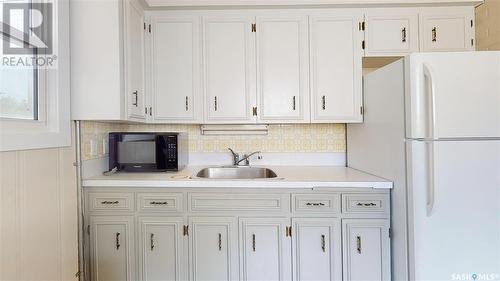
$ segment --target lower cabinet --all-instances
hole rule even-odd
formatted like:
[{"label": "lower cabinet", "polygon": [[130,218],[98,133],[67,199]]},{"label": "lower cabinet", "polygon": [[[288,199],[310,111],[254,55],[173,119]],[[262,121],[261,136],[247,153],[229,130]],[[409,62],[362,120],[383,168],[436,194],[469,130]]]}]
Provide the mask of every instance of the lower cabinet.
[{"label": "lower cabinet", "polygon": [[288,228],[290,221],[288,218],[240,218],[240,248],[241,252],[240,257],[241,263],[240,280],[281,280],[291,280],[291,243]]},{"label": "lower cabinet", "polygon": [[390,269],[390,255],[389,220],[383,219],[345,219],[343,222],[344,252],[344,281],[357,280],[391,280]]},{"label": "lower cabinet", "polygon": [[293,253],[294,276],[293,280],[342,280],[341,232],[340,225],[340,219],[336,218],[294,218],[292,221],[292,228],[293,232],[292,236],[294,255]]},{"label": "lower cabinet", "polygon": [[[357,192],[335,193],[289,193],[279,198],[277,204],[288,208],[269,208],[269,201],[263,194],[243,193],[255,203],[255,209],[238,210],[242,207],[234,202],[230,210],[224,193],[207,192],[206,196],[211,200],[217,199],[222,202],[210,206],[218,211],[197,210],[189,206],[194,202],[184,200],[192,195],[178,190],[162,193],[143,193],[135,194],[129,190],[119,193],[104,189],[86,195],[87,204],[92,207],[97,198],[105,198],[106,202],[125,201],[130,208],[119,209],[113,204],[105,204],[100,208],[88,208],[88,249],[90,280],[151,281],[155,280],[184,281],[212,280],[273,281],[345,281],[390,280],[389,193],[361,193]],[[173,198],[173,204],[179,208],[165,208],[165,204],[151,204],[143,198]],[[204,196],[203,192],[196,191],[196,199]],[[268,192],[267,196],[275,195],[277,190]],[[151,207],[145,209],[144,204]]]},{"label": "lower cabinet", "polygon": [[134,273],[134,230],[133,217],[111,216],[92,216],[90,219],[90,234],[91,276],[92,280],[117,280],[115,281],[135,280]]},{"label": "lower cabinet", "polygon": [[238,280],[238,247],[237,218],[233,217],[194,217],[189,218],[190,240],[190,254],[191,268],[190,272],[191,276],[190,280],[216,280],[220,281],[227,280]]},{"label": "lower cabinet", "polygon": [[187,239],[183,235],[184,225],[184,221],[183,217],[139,217],[139,224],[139,280],[147,281],[154,280],[179,280],[177,281],[187,280],[187,271],[185,267],[187,264],[187,255],[185,254],[187,249]]}]

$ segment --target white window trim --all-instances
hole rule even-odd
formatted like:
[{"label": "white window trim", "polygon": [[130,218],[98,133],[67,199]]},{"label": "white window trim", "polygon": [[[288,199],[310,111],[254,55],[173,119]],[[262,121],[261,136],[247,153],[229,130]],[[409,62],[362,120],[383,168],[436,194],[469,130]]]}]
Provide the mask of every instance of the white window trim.
[{"label": "white window trim", "polygon": [[70,110],[70,75],[69,54],[70,50],[69,41],[69,0],[54,0],[54,20],[53,24],[54,28],[54,48],[58,63],[57,69],[39,69],[39,96],[42,100],[39,119],[40,120],[0,119],[0,151],[6,151],[47,148],[70,146],[72,133],[71,129]]}]

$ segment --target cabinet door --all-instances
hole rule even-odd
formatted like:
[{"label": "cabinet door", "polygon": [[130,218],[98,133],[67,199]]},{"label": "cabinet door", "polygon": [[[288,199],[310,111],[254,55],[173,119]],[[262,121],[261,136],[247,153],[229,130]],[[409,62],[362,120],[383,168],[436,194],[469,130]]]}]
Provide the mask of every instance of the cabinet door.
[{"label": "cabinet door", "polygon": [[202,108],[200,91],[201,79],[201,44],[200,21],[198,16],[175,17],[155,16],[152,19],[152,52],[153,84],[153,115],[155,121],[182,123],[196,122],[200,124],[202,119],[201,112]]},{"label": "cabinet door", "polygon": [[190,271],[191,276],[190,280],[216,280],[220,281],[227,280],[238,280],[238,245],[237,222],[236,218],[230,217],[194,217],[189,219],[190,237],[191,270]]},{"label": "cabinet door", "polygon": [[340,220],[335,218],[296,218],[292,220],[292,228],[293,232],[292,236],[293,252],[294,280],[342,280],[341,240]]},{"label": "cabinet door", "polygon": [[262,280],[291,280],[291,242],[289,238],[286,234],[286,227],[291,221],[286,218],[246,218],[240,220],[240,248],[242,252],[240,256],[241,262],[240,280],[253,280],[257,281]]},{"label": "cabinet door", "polygon": [[365,17],[365,56],[403,56],[413,52],[419,52],[418,34],[419,32],[418,25],[418,9],[406,8],[375,8],[366,10]]},{"label": "cabinet door", "polygon": [[309,122],[309,83],[308,24],[306,16],[285,16],[257,16],[256,32],[257,36],[257,47],[258,103],[259,121],[265,123],[294,123]]},{"label": "cabinet door", "polygon": [[124,40],[125,50],[125,67],[126,101],[128,112],[128,118],[135,119],[144,120],[146,116],[145,93],[144,79],[145,61],[144,55],[145,33],[145,25],[144,12],[137,0],[124,0],[125,16]]},{"label": "cabinet door", "polygon": [[310,17],[311,74],[312,106],[312,122],[316,123],[347,122],[362,122],[361,110],[362,100],[362,52],[361,45],[363,34],[357,26],[362,19],[362,13],[354,12],[333,12],[326,15],[316,15]]},{"label": "cabinet door", "polygon": [[183,225],[184,219],[181,217],[152,217],[150,218],[139,218],[140,229],[139,230],[140,235],[139,244],[140,253],[139,257],[140,273],[140,280],[187,280],[186,270],[187,262],[187,243],[185,236],[183,236]]},{"label": "cabinet door", "polygon": [[420,33],[421,51],[429,52],[436,51],[465,51],[474,50],[474,29],[473,25],[474,11],[472,7],[466,7],[464,8],[445,8],[428,10],[424,10],[420,15]]},{"label": "cabinet door", "polygon": [[389,221],[382,219],[346,219],[342,221],[344,242],[343,240],[344,281],[387,280],[391,280],[390,269],[390,252],[389,229]]},{"label": "cabinet door", "polygon": [[255,117],[252,109],[255,105],[255,36],[251,29],[254,18],[246,16],[221,16],[217,17],[203,17],[203,24],[204,81],[205,113],[205,123],[255,123]]},{"label": "cabinet door", "polygon": [[133,217],[128,217],[94,216],[90,218],[90,247],[91,277],[93,281],[102,280],[114,280],[118,281],[129,280],[135,280],[134,266],[135,262],[134,257]]}]

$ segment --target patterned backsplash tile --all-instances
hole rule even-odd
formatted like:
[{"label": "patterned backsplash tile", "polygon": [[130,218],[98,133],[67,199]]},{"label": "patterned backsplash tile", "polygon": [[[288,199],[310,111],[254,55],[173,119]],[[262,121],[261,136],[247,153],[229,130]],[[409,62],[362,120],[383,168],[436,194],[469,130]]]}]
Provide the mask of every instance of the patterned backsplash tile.
[{"label": "patterned backsplash tile", "polygon": [[[265,152],[282,152],[286,153],[299,152],[346,152],[345,129],[345,124],[296,124],[270,125],[268,135],[211,136],[201,135],[200,129],[199,125],[127,124],[87,121],[82,121],[81,129],[82,135],[82,156],[83,160],[87,160],[96,158],[100,158],[104,156],[104,140],[107,140],[109,132],[118,131],[172,132],[187,132],[189,135],[189,148],[190,152],[227,152],[227,148],[230,147],[238,151],[246,152],[258,150]],[[96,153],[91,153],[91,139],[97,144]]]}]

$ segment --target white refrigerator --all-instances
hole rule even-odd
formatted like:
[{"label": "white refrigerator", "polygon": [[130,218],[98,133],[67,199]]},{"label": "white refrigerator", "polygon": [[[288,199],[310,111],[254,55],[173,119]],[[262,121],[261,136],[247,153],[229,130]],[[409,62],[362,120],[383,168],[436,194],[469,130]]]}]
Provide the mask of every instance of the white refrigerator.
[{"label": "white refrigerator", "polygon": [[392,280],[500,280],[500,52],[458,52],[454,53],[419,53],[411,55],[366,75],[364,79],[364,102],[365,110],[364,123],[348,125],[347,134],[348,166],[365,171],[395,181],[391,196],[392,260]]}]

